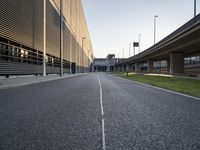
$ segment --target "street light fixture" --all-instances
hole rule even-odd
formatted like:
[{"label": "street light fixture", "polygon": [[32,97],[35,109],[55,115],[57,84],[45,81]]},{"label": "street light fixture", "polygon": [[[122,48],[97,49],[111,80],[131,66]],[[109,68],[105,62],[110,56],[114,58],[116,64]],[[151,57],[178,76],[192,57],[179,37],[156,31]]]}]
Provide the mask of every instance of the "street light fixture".
[{"label": "street light fixture", "polygon": [[154,45],[156,42],[156,19],[158,16],[159,15],[155,15],[154,18]]},{"label": "street light fixture", "polygon": [[87,37],[82,37],[82,74],[83,72],[83,58],[84,46],[84,41],[86,38]]}]

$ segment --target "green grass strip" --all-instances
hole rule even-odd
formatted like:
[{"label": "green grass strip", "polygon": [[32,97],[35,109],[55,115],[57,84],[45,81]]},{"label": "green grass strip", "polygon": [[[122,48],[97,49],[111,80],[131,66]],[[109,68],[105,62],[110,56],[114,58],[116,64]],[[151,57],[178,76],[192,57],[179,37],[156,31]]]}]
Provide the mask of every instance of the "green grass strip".
[{"label": "green grass strip", "polygon": [[200,80],[193,79],[189,79],[177,77],[161,76],[150,75],[140,74],[130,74],[127,76],[126,77],[126,72],[122,77],[128,79],[135,81],[136,81],[147,84],[154,86],[163,88],[182,93],[193,96],[200,97]]}]

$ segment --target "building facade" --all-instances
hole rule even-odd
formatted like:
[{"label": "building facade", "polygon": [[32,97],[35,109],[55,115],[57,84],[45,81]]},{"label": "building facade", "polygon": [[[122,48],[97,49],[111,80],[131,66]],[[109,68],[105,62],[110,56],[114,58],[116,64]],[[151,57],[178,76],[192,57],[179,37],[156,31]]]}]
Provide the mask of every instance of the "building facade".
[{"label": "building facade", "polygon": [[93,65],[93,71],[98,72],[112,72],[117,71],[115,65],[121,61],[125,60],[122,58],[115,58],[115,54],[108,54],[106,58],[94,58]]},{"label": "building facade", "polygon": [[93,51],[90,37],[82,5],[81,0],[0,0],[0,75],[23,74],[47,74],[64,72],[62,73],[77,73],[89,71],[93,60]]}]

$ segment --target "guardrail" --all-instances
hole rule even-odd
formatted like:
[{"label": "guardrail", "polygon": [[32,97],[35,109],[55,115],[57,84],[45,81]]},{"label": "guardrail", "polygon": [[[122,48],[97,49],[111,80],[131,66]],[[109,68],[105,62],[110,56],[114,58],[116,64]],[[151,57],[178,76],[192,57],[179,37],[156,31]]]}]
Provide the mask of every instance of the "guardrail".
[{"label": "guardrail", "polygon": [[148,54],[153,50],[162,45],[166,43],[170,40],[174,38],[184,32],[196,25],[199,25],[200,23],[200,12],[198,15],[187,22],[179,28],[167,36],[163,39],[152,46],[148,48],[142,52],[125,60],[124,61],[120,61],[119,64],[122,63],[126,63],[126,62],[130,60],[128,59],[139,59],[139,58],[144,56],[144,55]]},{"label": "guardrail", "polygon": [[[31,74],[31,69],[32,67],[32,71],[34,75],[36,72],[40,73],[42,72],[38,70],[42,70],[43,58],[43,52],[38,50],[32,49],[26,46],[21,45],[19,46],[14,45],[12,44],[7,44],[9,43],[13,43],[15,42],[2,42],[7,40],[6,39],[0,37],[0,75],[5,74],[27,74]],[[48,66],[47,72],[47,74],[49,69],[49,73],[54,73],[59,72],[60,62],[60,58],[54,56],[49,54],[46,54],[46,66]],[[66,60],[63,60],[63,68],[70,69],[70,62]],[[17,73],[17,69],[15,67],[20,65],[21,63],[21,68],[20,66],[21,71]],[[28,64],[31,68],[28,68],[29,67],[25,64]],[[6,72],[7,69],[10,68],[9,71]],[[25,69],[29,69],[28,73]],[[24,73],[23,72],[23,67],[24,69]],[[55,71],[52,70],[54,69]],[[18,45],[20,44],[18,44],[16,43]]]}]

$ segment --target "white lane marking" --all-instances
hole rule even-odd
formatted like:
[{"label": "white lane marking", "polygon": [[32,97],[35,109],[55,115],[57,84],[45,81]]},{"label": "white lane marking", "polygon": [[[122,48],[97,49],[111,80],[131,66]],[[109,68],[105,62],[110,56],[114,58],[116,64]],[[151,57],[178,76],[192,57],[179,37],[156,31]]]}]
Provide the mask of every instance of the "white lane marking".
[{"label": "white lane marking", "polygon": [[98,74],[97,72],[97,76],[100,90],[100,104],[101,108],[102,122],[102,142],[103,150],[106,150],[105,139],[105,124],[104,115],[104,111],[102,97],[102,87],[100,79]]},{"label": "white lane marking", "polygon": [[196,100],[200,100],[200,98],[188,95],[173,91],[158,87],[157,87],[143,83],[141,83],[136,81],[130,80],[125,78],[112,75],[110,76],[118,78],[133,82],[137,84],[143,85],[144,86],[151,87],[155,89],[161,90],[167,92],[175,94],[189,98],[195,99]]}]

